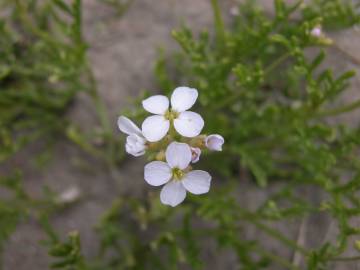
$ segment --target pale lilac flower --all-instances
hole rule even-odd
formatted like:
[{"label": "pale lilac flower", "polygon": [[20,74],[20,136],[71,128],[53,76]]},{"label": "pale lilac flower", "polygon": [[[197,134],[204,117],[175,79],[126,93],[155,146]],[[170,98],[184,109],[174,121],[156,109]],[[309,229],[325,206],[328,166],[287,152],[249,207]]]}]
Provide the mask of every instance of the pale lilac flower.
[{"label": "pale lilac flower", "polygon": [[125,146],[126,152],[136,157],[140,156],[145,154],[146,146],[146,140],[142,134],[141,130],[134,124],[131,120],[124,116],[120,116],[117,123],[120,130],[124,133],[128,135],[126,140],[126,144]]},{"label": "pale lilac flower", "polygon": [[206,147],[210,150],[217,151],[222,151],[222,146],[224,142],[224,138],[220,135],[216,134],[211,134],[205,138],[205,143]]},{"label": "pale lilac flower", "polygon": [[[166,96],[160,95],[155,95],[143,100],[142,104],[145,110],[151,113],[156,114],[146,118],[142,125],[142,131],[144,136],[148,141],[153,142],[159,141],[168,133],[171,123],[173,123],[175,130],[184,137],[194,137],[199,135],[204,125],[204,121],[200,115],[194,112],[188,111],[194,104],[198,96],[198,92],[196,89],[187,87],[177,87],[172,94],[170,102]],[[171,108],[169,108],[169,103],[171,103]]]},{"label": "pale lilac flower", "polygon": [[325,45],[329,45],[333,44],[333,40],[326,36],[322,30],[322,26],[321,25],[317,25],[310,31],[310,35],[315,39],[318,44]]},{"label": "pale lilac flower", "polygon": [[313,28],[310,33],[311,35],[312,36],[318,38],[322,37],[322,35],[323,35],[321,26],[317,26]]},{"label": "pale lilac flower", "polygon": [[197,147],[191,147],[191,151],[192,155],[191,163],[195,163],[199,161],[201,153],[201,149]]},{"label": "pale lilac flower", "polygon": [[191,147],[184,143],[172,142],[167,148],[165,155],[166,157],[166,162],[158,161],[149,162],[145,167],[144,176],[146,182],[153,186],[159,186],[165,184],[160,193],[160,199],[163,204],[169,205],[174,207],[181,203],[185,199],[187,191],[193,194],[203,194],[208,192],[210,187],[211,178],[210,174],[205,171],[199,170],[188,171],[188,167],[192,159]]}]

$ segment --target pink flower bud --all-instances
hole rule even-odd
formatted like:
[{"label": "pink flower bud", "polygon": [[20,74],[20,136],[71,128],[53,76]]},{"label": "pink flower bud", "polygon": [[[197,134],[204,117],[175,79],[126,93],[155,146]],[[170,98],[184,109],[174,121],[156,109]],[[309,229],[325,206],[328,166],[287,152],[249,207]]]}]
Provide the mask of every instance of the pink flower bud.
[{"label": "pink flower bud", "polygon": [[313,28],[310,33],[312,36],[318,38],[322,36],[322,28],[319,26],[317,26]]},{"label": "pink flower bud", "polygon": [[191,147],[192,158],[191,161],[193,163],[195,163],[199,161],[201,153],[201,149],[196,147]]}]

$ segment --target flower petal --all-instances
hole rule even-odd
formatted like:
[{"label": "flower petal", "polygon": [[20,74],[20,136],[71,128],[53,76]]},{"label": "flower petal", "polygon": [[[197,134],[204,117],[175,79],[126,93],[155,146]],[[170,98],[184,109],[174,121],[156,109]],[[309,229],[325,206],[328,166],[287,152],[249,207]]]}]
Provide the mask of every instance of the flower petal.
[{"label": "flower petal", "polygon": [[200,170],[194,170],[186,174],[182,181],[182,183],[186,190],[194,194],[203,194],[208,192],[210,188],[211,178],[210,174],[208,172]]},{"label": "flower petal", "polygon": [[143,155],[145,154],[145,150],[137,151],[136,151],[128,144],[126,144],[125,147],[126,152],[129,154],[133,155],[134,157],[138,157]]},{"label": "flower petal", "polygon": [[120,116],[118,119],[117,123],[120,130],[127,135],[136,134],[139,136],[143,137],[142,134],[141,130],[128,118],[124,116]]},{"label": "flower petal", "polygon": [[177,206],[179,204],[185,199],[186,195],[186,191],[181,182],[177,181],[172,181],[168,183],[162,188],[160,195],[160,199],[163,204],[172,206],[173,207]]},{"label": "flower petal", "polygon": [[192,157],[191,149],[188,145],[184,143],[172,142],[167,148],[165,153],[167,162],[170,166],[172,168],[176,167],[180,169],[184,169],[190,164]]},{"label": "flower petal", "polygon": [[169,167],[167,163],[160,161],[154,161],[147,164],[144,169],[144,178],[147,183],[153,186],[158,186],[162,185],[166,183],[170,180],[172,176],[172,172],[170,167]]},{"label": "flower petal", "polygon": [[142,124],[142,131],[143,135],[147,140],[151,142],[155,142],[161,140],[167,133],[169,129],[170,124],[169,120],[165,119],[163,116],[159,115],[154,115],[146,118]]},{"label": "flower petal", "polygon": [[187,110],[191,108],[194,104],[195,103],[198,96],[198,92],[196,89],[187,87],[177,87],[173,92],[171,98],[171,103],[172,109],[178,112],[182,112]]},{"label": "flower petal", "polygon": [[151,113],[156,114],[162,115],[165,114],[166,110],[168,110],[169,106],[169,100],[166,96],[160,95],[154,95],[142,101],[142,104],[145,110]]},{"label": "flower petal", "polygon": [[204,121],[200,115],[194,112],[188,111],[187,111],[180,113],[180,115],[174,121],[174,126],[177,132],[183,136],[188,137],[193,137],[198,136],[201,132],[201,131],[204,126]]},{"label": "flower petal", "polygon": [[207,136],[205,140],[205,144],[206,146],[209,150],[218,151],[222,151],[222,146],[224,143],[224,138],[220,135],[216,134],[212,134],[208,136]]}]

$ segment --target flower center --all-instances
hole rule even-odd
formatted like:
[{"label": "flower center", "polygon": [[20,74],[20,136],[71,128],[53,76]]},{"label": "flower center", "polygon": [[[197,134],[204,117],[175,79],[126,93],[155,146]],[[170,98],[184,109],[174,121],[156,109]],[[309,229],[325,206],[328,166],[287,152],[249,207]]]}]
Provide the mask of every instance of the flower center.
[{"label": "flower center", "polygon": [[166,119],[171,121],[175,119],[179,116],[179,113],[170,109],[166,111],[164,116]]},{"label": "flower center", "polygon": [[182,179],[184,175],[184,172],[180,169],[176,167],[172,169],[172,175],[173,179],[178,181]]}]

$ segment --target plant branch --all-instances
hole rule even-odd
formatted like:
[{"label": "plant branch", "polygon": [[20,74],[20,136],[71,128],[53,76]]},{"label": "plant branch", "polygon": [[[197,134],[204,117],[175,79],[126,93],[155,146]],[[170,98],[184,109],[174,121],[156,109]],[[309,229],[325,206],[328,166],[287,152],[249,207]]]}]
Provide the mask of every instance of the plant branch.
[{"label": "plant branch", "polygon": [[[222,102],[218,103],[219,104],[212,109],[214,110],[218,110],[228,106],[232,104],[237,101],[240,96],[241,98],[241,89],[239,89],[239,91],[235,93],[226,99]],[[268,74],[285,61],[292,55],[290,54],[292,53],[288,52],[284,54],[277,59],[271,64],[266,68],[264,70],[264,76],[268,75]]]},{"label": "plant branch", "polygon": [[219,46],[222,46],[225,39],[225,29],[223,20],[221,14],[221,12],[218,1],[216,0],[211,0],[211,3],[214,15],[215,27],[217,42]]},{"label": "plant branch", "polygon": [[323,117],[334,116],[339,114],[346,113],[353,111],[355,109],[356,109],[360,108],[360,99],[352,103],[346,105],[342,107],[336,108],[326,111],[319,112],[319,113],[315,115],[315,118],[319,118]]},{"label": "plant branch", "polygon": [[360,262],[360,256],[355,256],[353,257],[343,257],[331,258],[328,260],[335,261],[357,261],[359,260]]},{"label": "plant branch", "polygon": [[278,240],[283,243],[292,248],[295,250],[297,250],[304,255],[308,255],[308,252],[304,247],[300,246],[295,242],[282,235],[281,233],[274,229],[258,221],[258,218],[252,213],[248,212],[245,210],[240,208],[239,210],[241,211],[240,215],[241,215],[245,218],[247,218],[243,220],[251,223],[260,229],[267,234]]},{"label": "plant branch", "polygon": [[263,255],[263,256],[267,257],[273,261],[284,267],[286,267],[286,269],[295,270],[301,270],[298,267],[285,259],[270,252],[258,246],[252,248],[258,252],[258,253]]},{"label": "plant branch", "polygon": [[99,94],[97,88],[97,83],[92,69],[89,63],[86,63],[86,68],[88,72],[90,84],[89,90],[89,94],[94,102],[95,107],[99,120],[104,132],[104,139],[107,146],[107,160],[111,166],[114,164],[114,141],[112,133],[112,128],[109,119],[109,115],[105,104]]}]

